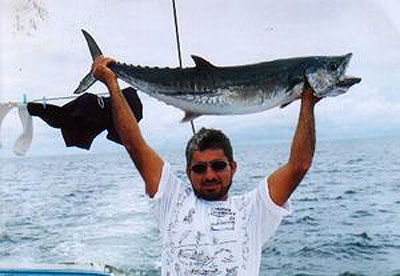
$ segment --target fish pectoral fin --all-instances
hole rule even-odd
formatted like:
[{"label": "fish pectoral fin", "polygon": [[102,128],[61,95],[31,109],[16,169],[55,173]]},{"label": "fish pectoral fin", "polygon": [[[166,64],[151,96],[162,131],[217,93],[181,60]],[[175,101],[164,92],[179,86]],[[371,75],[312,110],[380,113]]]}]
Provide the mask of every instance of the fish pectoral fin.
[{"label": "fish pectoral fin", "polygon": [[281,105],[280,108],[284,108],[293,102],[293,101],[286,103]]},{"label": "fish pectoral fin", "polygon": [[188,122],[193,120],[201,116],[202,116],[202,114],[189,111],[185,111],[185,114],[181,121],[181,123]]},{"label": "fish pectoral fin", "polygon": [[216,68],[216,66],[212,64],[208,61],[201,57],[195,55],[191,55],[192,58],[196,66],[196,68],[201,69],[209,69]]}]

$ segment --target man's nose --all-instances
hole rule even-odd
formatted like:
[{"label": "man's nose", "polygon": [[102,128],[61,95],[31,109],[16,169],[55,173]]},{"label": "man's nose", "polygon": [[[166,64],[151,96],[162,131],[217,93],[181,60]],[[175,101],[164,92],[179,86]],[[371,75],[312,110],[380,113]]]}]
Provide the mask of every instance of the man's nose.
[{"label": "man's nose", "polygon": [[208,165],[205,173],[205,178],[208,180],[216,179],[216,174],[214,170],[209,166]]}]

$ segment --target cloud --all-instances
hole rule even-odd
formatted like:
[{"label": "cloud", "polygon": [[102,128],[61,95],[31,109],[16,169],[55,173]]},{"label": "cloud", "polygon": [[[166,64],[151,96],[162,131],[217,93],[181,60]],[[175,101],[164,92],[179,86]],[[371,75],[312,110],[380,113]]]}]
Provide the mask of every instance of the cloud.
[{"label": "cloud", "polygon": [[[348,73],[363,77],[362,83],[351,89],[348,94],[322,102],[317,111],[319,128],[330,130],[336,127],[336,135],[341,136],[340,131],[348,132],[355,128],[374,129],[382,125],[395,128],[400,116],[399,112],[400,42],[398,13],[400,2],[392,0],[362,1],[358,0],[322,1],[271,1],[223,1],[206,0],[202,1],[181,1],[177,3],[184,66],[194,66],[189,54],[197,54],[206,58],[216,65],[233,65],[259,62],[283,57],[313,55],[332,55],[354,52]],[[40,1],[48,13],[32,34],[10,32],[15,21],[15,1],[1,0],[0,85],[0,101],[19,100],[24,92],[31,99],[69,95],[89,69],[91,61],[86,44],[80,32],[80,28],[85,28],[93,34],[105,54],[129,63],[154,66],[177,67],[177,55],[171,3],[167,1],[150,0],[124,1],[98,0],[76,1],[72,6],[70,1]],[[296,123],[299,108],[297,103],[282,109],[276,109],[257,114],[241,116],[208,116],[197,120],[198,126],[220,127],[230,133],[246,135],[257,132],[267,137],[290,135]],[[141,94],[144,103],[145,117],[142,126],[143,132],[156,142],[162,132],[164,138],[172,140],[190,136],[190,125],[177,123],[184,114],[180,111]],[[104,86],[98,83],[91,91],[106,92]]]}]

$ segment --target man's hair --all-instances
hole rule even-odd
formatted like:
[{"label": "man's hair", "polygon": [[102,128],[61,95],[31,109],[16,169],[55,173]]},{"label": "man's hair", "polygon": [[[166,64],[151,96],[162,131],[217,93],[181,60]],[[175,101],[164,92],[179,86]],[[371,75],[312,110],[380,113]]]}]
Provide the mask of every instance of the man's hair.
[{"label": "man's hair", "polygon": [[189,166],[193,155],[194,150],[198,150],[203,151],[209,149],[222,149],[225,155],[228,159],[228,161],[233,161],[233,150],[229,139],[221,130],[213,129],[202,128],[197,132],[196,132],[188,142],[186,148],[186,156],[187,166]]}]

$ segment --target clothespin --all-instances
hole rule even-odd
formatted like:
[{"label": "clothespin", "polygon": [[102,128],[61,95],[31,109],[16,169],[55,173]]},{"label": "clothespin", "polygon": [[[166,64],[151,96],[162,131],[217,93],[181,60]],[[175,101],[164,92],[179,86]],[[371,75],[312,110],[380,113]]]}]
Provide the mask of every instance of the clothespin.
[{"label": "clothespin", "polygon": [[97,101],[101,109],[104,109],[105,105],[103,99],[104,98],[97,95]]},{"label": "clothespin", "polygon": [[25,104],[27,103],[27,96],[24,92],[22,99],[22,103]]},{"label": "clothespin", "polygon": [[47,97],[43,96],[42,101],[43,108],[46,109],[46,98]]}]

